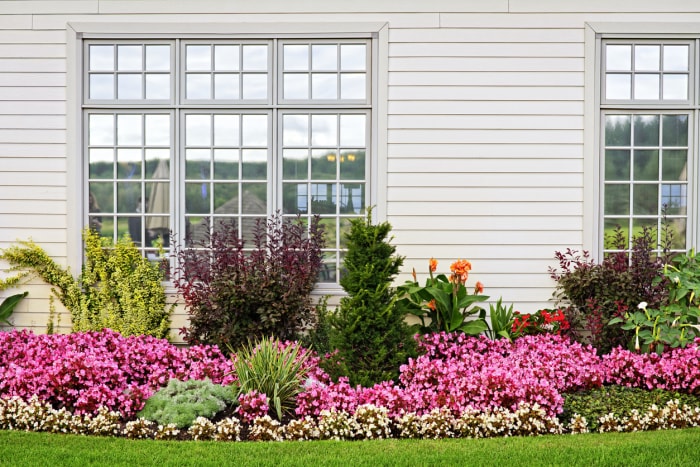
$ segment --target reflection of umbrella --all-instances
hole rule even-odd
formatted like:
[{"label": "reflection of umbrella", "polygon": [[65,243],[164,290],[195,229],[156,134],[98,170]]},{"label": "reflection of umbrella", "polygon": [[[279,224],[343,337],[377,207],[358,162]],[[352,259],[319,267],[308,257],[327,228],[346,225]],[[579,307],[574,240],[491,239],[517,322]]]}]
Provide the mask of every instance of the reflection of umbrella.
[{"label": "reflection of umbrella", "polygon": [[[164,182],[154,182],[149,196],[148,203],[146,212],[154,214],[169,214],[169,192],[168,183]],[[146,217],[146,229],[152,230],[169,231],[169,216],[158,216],[156,217]],[[153,180],[168,180],[170,175],[167,161],[163,158],[158,164],[152,176]]]}]

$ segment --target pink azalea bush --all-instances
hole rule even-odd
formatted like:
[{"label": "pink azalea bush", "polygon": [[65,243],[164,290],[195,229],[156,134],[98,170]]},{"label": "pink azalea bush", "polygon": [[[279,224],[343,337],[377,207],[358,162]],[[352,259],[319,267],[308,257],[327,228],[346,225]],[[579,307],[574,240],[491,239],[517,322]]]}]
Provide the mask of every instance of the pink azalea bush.
[{"label": "pink azalea bush", "polygon": [[675,348],[660,355],[653,353],[638,354],[619,347],[614,349],[608,354],[602,357],[601,368],[605,375],[607,383],[647,389],[663,389],[683,392],[700,395],[700,339],[696,339],[694,343],[683,348]]},{"label": "pink azalea bush", "polygon": [[598,387],[604,383],[598,356],[592,347],[569,342],[566,338],[554,335],[527,336],[512,342],[467,336],[461,333],[424,335],[418,343],[424,354],[402,366],[398,384],[384,382],[369,388],[351,387],[343,377],[336,384],[320,379],[310,385],[298,398],[297,415],[318,415],[321,410],[343,410],[351,413],[358,405],[371,404],[388,408],[389,417],[398,417],[407,412],[425,414],[436,408],[447,407],[455,413],[470,409],[483,411],[500,407],[516,410],[521,403],[538,404],[551,416],[560,412],[563,405],[562,393]]},{"label": "pink azalea bush", "polygon": [[234,381],[232,362],[214,346],[198,346],[179,348],[162,339],[146,336],[124,337],[114,331],[84,332],[65,335],[37,335],[31,332],[14,330],[0,334],[0,397],[17,396],[28,401],[33,395],[57,408],[65,408],[76,413],[95,413],[101,407],[120,412],[124,418],[133,417],[142,407],[146,399],[173,377],[182,380],[210,378],[215,383],[228,384]]}]

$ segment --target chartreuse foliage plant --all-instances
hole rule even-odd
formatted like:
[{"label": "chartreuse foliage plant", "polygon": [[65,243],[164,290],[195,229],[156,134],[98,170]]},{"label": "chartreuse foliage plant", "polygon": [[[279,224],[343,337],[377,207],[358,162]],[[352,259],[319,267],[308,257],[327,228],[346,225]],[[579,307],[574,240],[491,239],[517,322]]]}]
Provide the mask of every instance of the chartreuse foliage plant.
[{"label": "chartreuse foliage plant", "polygon": [[338,309],[329,318],[332,326],[330,334],[331,348],[337,349],[337,356],[343,374],[349,377],[350,383],[368,386],[383,381],[396,379],[400,365],[416,354],[413,333],[405,321],[406,313],[404,308],[397,305],[397,292],[390,286],[403,262],[403,257],[396,254],[396,247],[390,243],[391,225],[387,222],[373,224],[372,219],[372,210],[368,209],[366,217],[351,220],[351,230],[346,234],[347,250],[344,260],[344,271],[339,282],[348,295],[341,299]]},{"label": "chartreuse foliage plant", "polygon": [[259,394],[265,394],[270,406],[279,421],[286,414],[292,414],[296,405],[296,397],[302,390],[308,368],[304,365],[310,354],[297,343],[282,344],[279,340],[264,337],[257,343],[251,343],[240,350],[233,359],[235,372],[237,379],[235,384],[237,389],[236,396],[243,396],[255,391]]},{"label": "chartreuse foliage plant", "polygon": [[174,277],[174,283],[184,300],[189,317],[189,326],[180,330],[188,344],[216,344],[223,350],[237,350],[252,340],[270,335],[286,341],[296,339],[311,319],[313,308],[311,294],[321,269],[324,243],[323,228],[318,217],[312,218],[308,224],[302,218],[290,219],[277,214],[255,223],[250,246],[242,239],[236,223],[223,222],[214,226],[213,232],[183,247],[177,247],[178,270]]},{"label": "chartreuse foliage plant", "polygon": [[10,263],[17,274],[0,282],[0,289],[11,286],[30,275],[37,275],[46,282],[53,286],[52,291],[59,300],[70,312],[73,331],[94,331],[110,328],[124,335],[149,335],[161,338],[168,338],[170,318],[174,305],[167,306],[163,282],[165,278],[161,265],[152,263],[143,257],[130,239],[126,236],[114,244],[100,237],[98,233],[87,228],[83,233],[85,248],[85,261],[81,274],[76,280],[69,270],[60,266],[38,245],[32,241],[24,241],[1,251],[0,258]]},{"label": "chartreuse foliage plant", "polygon": [[429,261],[429,276],[424,286],[420,286],[416,279],[415,270],[413,274],[413,281],[408,281],[397,289],[403,297],[400,302],[401,306],[420,319],[421,323],[419,329],[422,334],[433,332],[450,332],[459,331],[469,335],[478,335],[487,330],[488,326],[485,319],[486,311],[474,303],[487,300],[488,296],[480,295],[483,291],[483,285],[477,281],[472,294],[467,290],[466,283],[472,264],[466,260],[455,261],[450,267],[451,273],[448,277],[444,274],[434,275],[437,268],[437,262],[434,258]]},{"label": "chartreuse foliage plant", "polygon": [[175,379],[171,379],[166,386],[155,393],[147,400],[143,408],[137,415],[140,418],[156,422],[161,425],[173,424],[179,429],[190,427],[198,417],[210,418],[225,409],[235,401],[234,392],[230,386],[214,384],[209,378],[202,380],[194,380],[182,381]]}]

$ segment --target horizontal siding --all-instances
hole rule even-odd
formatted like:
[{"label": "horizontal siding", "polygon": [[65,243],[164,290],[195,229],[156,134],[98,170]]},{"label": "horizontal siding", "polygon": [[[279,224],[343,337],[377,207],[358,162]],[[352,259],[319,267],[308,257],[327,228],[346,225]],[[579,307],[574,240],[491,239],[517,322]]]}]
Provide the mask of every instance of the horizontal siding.
[{"label": "horizontal siding", "polygon": [[583,130],[583,118],[579,116],[559,116],[555,118],[550,116],[509,116],[487,115],[444,115],[424,116],[420,119],[415,115],[399,115],[391,116],[388,121],[390,127],[406,129],[462,129],[466,128],[475,129],[500,130],[513,129],[537,129],[546,128],[558,130],[563,129],[570,129]]},{"label": "horizontal siding", "polygon": [[[442,144],[438,145],[420,144],[404,144],[400,143],[392,144],[390,148],[390,158],[419,158],[430,157],[451,159],[458,158],[474,158],[523,159],[527,162],[528,158],[543,159],[557,159],[582,158],[583,152],[581,145],[555,144],[543,142],[535,144],[516,144],[504,141],[497,145],[489,144],[470,144],[467,152],[461,144]],[[454,163],[450,160],[444,163],[449,164]],[[431,116],[424,116],[426,120]]]},{"label": "horizontal siding", "polygon": [[[536,14],[528,13],[515,13],[506,15],[482,13],[454,13],[442,15],[440,23],[442,28],[459,28],[479,30],[499,30],[512,28],[525,29],[534,29],[543,31],[560,30],[578,30],[582,32],[585,22],[696,22],[700,17],[697,5],[691,9],[687,5],[696,5],[695,0],[689,0],[678,2],[679,6],[684,4],[685,12],[670,12],[665,9],[665,4],[652,0],[657,11],[645,13],[643,9],[632,8],[626,9],[622,8],[613,13],[563,13],[554,8],[549,11],[540,11]],[[559,5],[565,3],[587,4],[586,0],[563,2],[554,0]],[[617,9],[617,2],[602,0],[612,9]],[[631,0],[637,5],[637,0]]]},{"label": "horizontal siding", "polygon": [[506,89],[510,86],[525,87],[543,87],[550,88],[560,86],[584,86],[584,74],[580,72],[541,72],[537,71],[517,72],[484,72],[466,71],[444,72],[420,71],[407,71],[403,72],[396,71],[389,73],[389,86],[485,86],[492,87],[499,86]]},{"label": "horizontal siding", "polygon": [[[502,141],[506,140],[513,144],[521,144],[540,143],[544,141],[549,141],[556,144],[583,144],[583,132],[576,130],[552,130],[548,129],[530,130],[478,130],[466,129],[462,130],[452,129],[420,130],[388,129],[388,143],[396,143],[437,144],[446,143],[460,144],[483,143],[489,143],[496,144]],[[0,141],[2,141],[2,132],[0,132]]]},{"label": "horizontal siding", "polygon": [[31,129],[39,127],[45,129],[66,129],[66,120],[64,115],[37,115],[33,114],[27,115],[18,115],[14,114],[10,115],[2,115],[0,112],[0,128],[9,129]]},{"label": "horizontal siding", "polygon": [[554,188],[544,187],[525,187],[518,190],[505,190],[500,187],[467,187],[462,185],[449,187],[439,186],[388,187],[388,201],[427,202],[449,202],[449,200],[470,200],[483,201],[481,200],[508,202],[549,201],[555,200],[560,201],[582,201],[583,190],[579,187],[558,187]]},{"label": "horizontal siding", "polygon": [[[552,188],[563,188],[575,186],[582,186],[582,175],[574,173],[531,173],[527,174],[509,173],[478,173],[466,172],[462,173],[448,172],[433,172],[433,177],[443,187],[478,187],[510,189],[515,192],[515,188],[526,188],[531,187],[535,184],[539,186],[546,186]],[[393,187],[417,187],[428,178],[427,173],[389,173],[389,185]]]},{"label": "horizontal siding", "polygon": [[406,70],[419,71],[511,71],[519,72],[526,71],[547,71],[560,72],[583,71],[583,58],[565,58],[545,57],[534,59],[527,57],[512,57],[506,60],[501,57],[454,57],[450,60],[445,60],[444,57],[438,56],[404,57],[394,57],[389,59],[390,69],[398,68]]},{"label": "horizontal siding", "polygon": [[389,115],[404,114],[447,115],[453,114],[464,115],[468,112],[472,115],[568,115],[583,116],[583,101],[489,101],[477,100],[469,101],[467,105],[462,101],[443,100],[439,101],[429,101],[417,100],[414,95],[411,100],[395,101],[388,101]]},{"label": "horizontal siding", "polygon": [[583,57],[583,43],[559,43],[555,44],[549,43],[490,43],[482,40],[478,42],[469,43],[455,42],[406,42],[391,44],[389,48],[389,55],[395,57],[405,57],[426,56],[437,51],[439,57],[463,57],[466,49],[471,57],[502,57],[506,58],[521,57],[554,57],[558,58],[565,57]]},{"label": "horizontal siding", "polygon": [[457,160],[445,159],[435,156],[430,158],[412,159],[402,159],[394,158],[389,161],[389,172],[394,173],[427,173],[436,165],[450,168],[451,172],[464,173],[468,172],[474,174],[493,172],[493,167],[503,167],[502,173],[516,173],[522,175],[536,173],[540,174],[553,173],[574,173],[582,171],[582,161],[563,158],[554,160],[546,159],[501,159],[494,157],[487,157],[480,153],[476,153],[471,156],[466,156]]},{"label": "horizontal siding", "polygon": [[389,207],[388,214],[393,220],[394,216],[406,216],[427,213],[434,216],[454,216],[461,213],[467,213],[475,218],[479,216],[503,216],[508,219],[514,216],[536,216],[545,211],[551,216],[581,216],[583,206],[581,202],[561,201],[535,202],[531,201],[525,202],[497,202],[490,200],[476,201],[460,200],[441,203],[426,203],[413,201],[403,202],[393,201]]},{"label": "horizontal siding", "polygon": [[[257,14],[207,14],[197,11],[187,14],[162,14],[160,10],[158,15],[146,14],[141,15],[127,14],[99,15],[49,15],[37,14],[32,17],[33,28],[41,30],[65,30],[67,22],[84,22],[103,21],[129,23],[137,22],[144,23],[160,22],[182,24],[194,22],[201,23],[231,23],[288,22],[310,23],[388,22],[392,28],[438,28],[440,23],[440,15],[436,13],[405,13],[401,12],[383,13],[353,13],[343,14],[339,21],[339,15],[315,12],[303,13],[261,15]],[[165,7],[171,3],[160,2],[161,7]],[[126,5],[134,5],[140,2],[131,2]],[[239,4],[244,4],[249,2],[235,2]],[[200,2],[189,2],[194,5]]]},{"label": "horizontal siding", "polygon": [[511,87],[473,86],[445,86],[441,87],[419,86],[395,86],[390,89],[389,98],[393,100],[409,99],[414,100],[443,101],[447,100],[458,101],[486,100],[493,101],[581,101],[583,97],[583,86],[556,87],[525,86]]}]

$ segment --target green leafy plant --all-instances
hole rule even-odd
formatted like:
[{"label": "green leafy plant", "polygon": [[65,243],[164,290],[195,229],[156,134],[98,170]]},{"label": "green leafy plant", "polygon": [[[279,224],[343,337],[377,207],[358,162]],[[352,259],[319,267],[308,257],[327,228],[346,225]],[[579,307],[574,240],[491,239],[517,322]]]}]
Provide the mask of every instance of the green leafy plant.
[{"label": "green leafy plant", "polygon": [[274,408],[276,416],[280,421],[285,414],[292,414],[296,403],[296,397],[302,390],[308,369],[304,365],[309,355],[308,351],[304,351],[299,343],[291,343],[285,346],[277,339],[263,338],[255,344],[251,343],[241,349],[233,359],[235,372],[238,379],[236,385],[236,397],[254,391],[265,394],[270,402],[270,410]]},{"label": "green leafy plant", "polygon": [[[484,290],[480,282],[476,283],[473,293],[469,293],[465,285],[471,266],[471,262],[464,260],[455,261],[450,267],[451,271],[450,277],[443,274],[434,276],[438,262],[431,258],[429,265],[429,276],[424,286],[420,286],[417,281],[415,271],[413,273],[414,281],[408,281],[397,289],[404,296],[399,303],[422,321],[419,327],[421,333],[461,331],[469,335],[477,335],[487,330],[488,326],[485,320],[486,310],[473,304],[477,302],[487,300],[489,296],[479,295]],[[477,318],[472,317],[478,314]]]},{"label": "green leafy plant", "polygon": [[51,291],[69,311],[71,315],[73,331],[100,330],[104,328],[110,328],[124,335],[151,335],[161,338],[167,338],[169,334],[170,316],[175,306],[166,306],[166,297],[163,283],[165,275],[161,264],[154,264],[143,257],[130,239],[126,236],[114,244],[102,238],[94,230],[86,229],[83,233],[85,248],[85,261],[81,274],[76,280],[69,270],[60,266],[39,246],[31,241],[24,241],[1,251],[0,258],[9,262],[16,274],[0,282],[0,289],[12,286],[34,274],[53,286]]},{"label": "green leafy plant", "polygon": [[[406,314],[403,308],[397,306],[397,292],[391,285],[403,262],[403,257],[396,254],[396,247],[390,243],[391,225],[387,222],[372,224],[372,210],[368,209],[366,217],[351,220],[351,227],[346,236],[347,247],[340,284],[347,293],[346,297],[341,298],[339,306],[334,314],[329,317],[332,326],[330,334],[331,348],[337,349],[337,354],[333,355],[330,366],[341,369],[353,385],[371,386],[382,381],[393,380],[398,377],[399,367],[416,353],[412,329],[405,323]],[[331,369],[329,373],[338,374]]]},{"label": "green leafy plant", "polygon": [[21,299],[27,296],[29,292],[22,292],[24,293],[17,294],[10,296],[3,300],[0,304],[0,323],[3,323],[7,325],[11,325],[8,319]]},{"label": "green leafy plant", "polygon": [[680,405],[687,405],[693,407],[700,407],[700,396],[659,389],[649,390],[612,385],[606,386],[572,394],[565,394],[563,409],[558,417],[563,423],[567,423],[575,413],[585,417],[589,424],[591,431],[597,430],[599,418],[611,413],[620,418],[629,416],[634,409],[642,413],[653,404],[661,407],[670,401],[678,400]]},{"label": "green leafy plant", "polygon": [[688,254],[675,256],[671,263],[664,266],[663,276],[655,279],[654,283],[662,283],[668,288],[668,298],[666,302],[657,308],[652,308],[645,302],[640,302],[637,311],[629,312],[610,321],[609,325],[621,324],[621,328],[629,331],[633,331],[634,335],[629,345],[631,349],[643,352],[656,352],[661,354],[666,346],[674,347],[684,347],[700,335],[700,268],[695,251],[691,250]]},{"label": "green leafy plant", "polygon": [[302,218],[290,219],[278,214],[266,220],[258,220],[253,231],[252,248],[247,247],[239,234],[237,223],[224,222],[216,224],[212,232],[184,247],[176,247],[179,268],[174,276],[174,283],[185,302],[190,325],[179,330],[189,344],[214,344],[223,349],[237,349],[247,344],[249,340],[272,335],[284,340],[297,339],[311,318],[313,306],[311,296],[322,266],[323,228],[318,217],[313,217],[308,225]]},{"label": "green leafy plant", "polygon": [[235,395],[230,387],[212,383],[210,379],[181,381],[176,379],[171,379],[166,386],[155,393],[147,400],[143,408],[137,415],[140,418],[156,422],[160,425],[174,424],[179,429],[191,426],[198,417],[204,417],[209,419],[235,402]]},{"label": "green leafy plant", "polygon": [[490,326],[485,332],[486,336],[492,340],[503,338],[508,340],[512,340],[511,336],[514,320],[514,313],[512,303],[509,308],[502,304],[502,298],[499,298],[496,304],[489,304],[490,309],[489,313],[490,319]]}]

